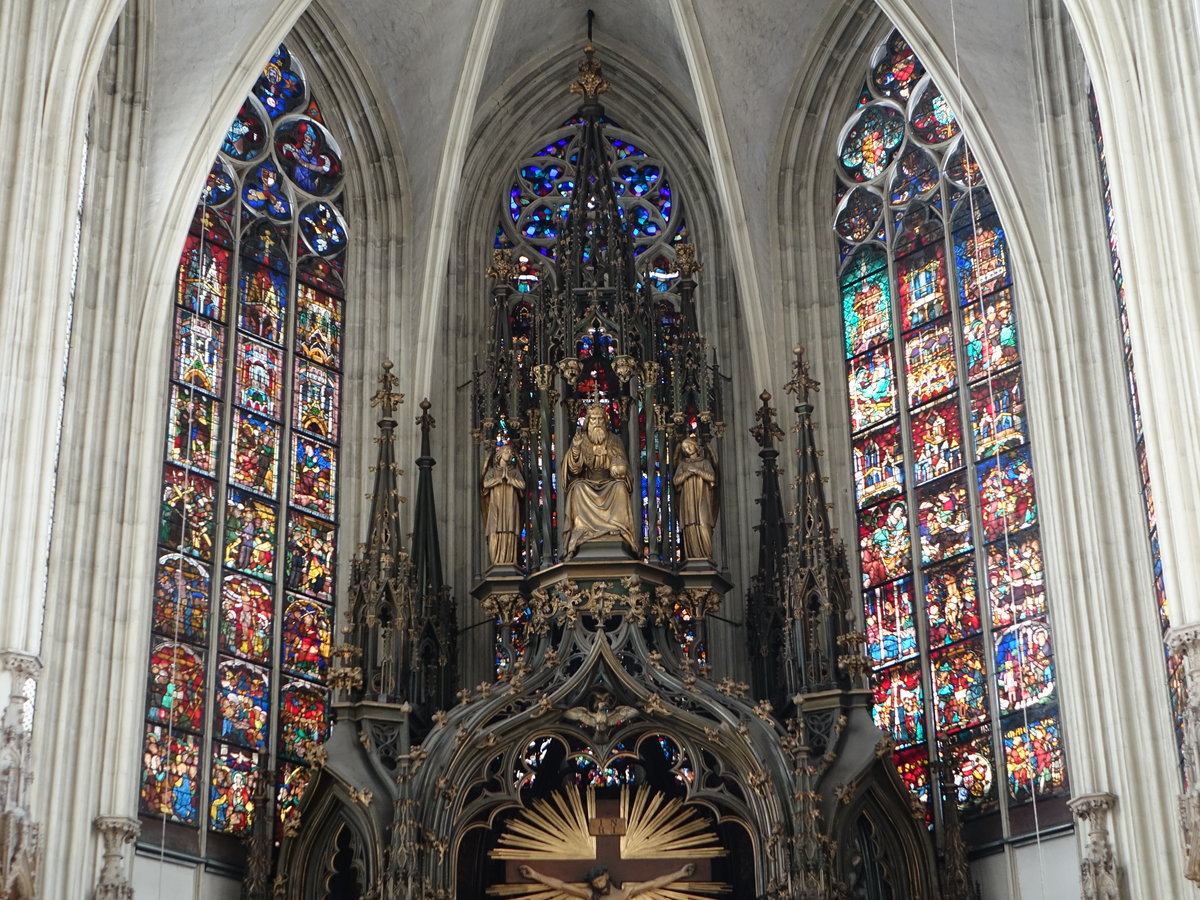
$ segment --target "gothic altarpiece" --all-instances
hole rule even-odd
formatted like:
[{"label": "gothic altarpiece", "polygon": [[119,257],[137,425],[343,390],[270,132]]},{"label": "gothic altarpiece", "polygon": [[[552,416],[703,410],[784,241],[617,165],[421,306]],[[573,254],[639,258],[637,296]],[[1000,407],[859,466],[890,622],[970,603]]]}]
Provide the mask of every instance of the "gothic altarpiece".
[{"label": "gothic altarpiece", "polygon": [[613,139],[599,99],[607,87],[590,43],[573,86],[583,103],[535,177],[555,179],[556,205],[514,206],[516,219],[543,242],[534,259],[500,240],[490,276],[494,321],[474,385],[474,437],[480,445],[482,534],[489,566],[471,594],[499,624],[498,680],[457,691],[453,604],[442,578],[434,510],[428,403],[418,421],[423,433],[411,547],[402,546],[394,435],[399,397],[390,370],[380,380],[380,452],[367,546],[352,566],[348,619],[331,678],[337,724],[328,743],[309,749],[316,774],[276,855],[269,824],[255,824],[245,891],[250,897],[479,898],[865,898],[969,897],[965,853],[951,826],[936,851],[924,819],[891,766],[888,740],[873,723],[844,550],[832,540],[812,432],[810,393],[816,387],[799,352],[789,391],[796,399],[798,468],[795,509],[786,513],[777,460],[785,436],[765,391],[756,417],[762,482],[759,567],[746,598],[753,686],[707,678],[702,649],[704,623],[732,587],[714,561],[713,532],[720,505],[723,377],[699,329],[695,305],[699,264],[685,231],[664,247],[653,271],[636,252],[647,221],[637,202],[663,174],[653,166],[641,166],[642,192],[617,172],[632,143]]}]

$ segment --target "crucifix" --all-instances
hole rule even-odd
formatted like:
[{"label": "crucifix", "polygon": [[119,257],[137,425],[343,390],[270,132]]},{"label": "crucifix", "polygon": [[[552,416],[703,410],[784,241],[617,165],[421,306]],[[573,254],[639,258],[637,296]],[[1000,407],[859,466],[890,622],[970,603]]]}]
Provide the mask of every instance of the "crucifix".
[{"label": "crucifix", "polygon": [[577,792],[568,791],[510,823],[492,856],[505,859],[505,886],[492,887],[488,894],[507,897],[551,897],[622,900],[638,897],[654,898],[658,889],[671,890],[671,896],[708,897],[728,889],[711,881],[711,858],[726,853],[708,827],[708,822],[693,809],[646,787],[633,797],[626,785],[620,798],[599,798],[589,789],[585,808]]}]

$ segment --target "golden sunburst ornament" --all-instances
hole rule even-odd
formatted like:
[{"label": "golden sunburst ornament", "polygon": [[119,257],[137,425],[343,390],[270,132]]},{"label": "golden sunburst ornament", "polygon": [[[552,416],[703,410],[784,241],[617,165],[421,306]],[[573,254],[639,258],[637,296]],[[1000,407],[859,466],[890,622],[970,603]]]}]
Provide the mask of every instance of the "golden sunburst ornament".
[{"label": "golden sunburst ornament", "polygon": [[[624,785],[616,809],[600,810],[594,788],[559,791],[519,812],[507,824],[490,856],[494,859],[526,863],[514,870],[524,877],[520,883],[495,885],[487,890],[488,896],[521,900],[571,900],[576,897],[636,897],[645,900],[706,900],[729,891],[729,886],[715,882],[690,880],[694,862],[727,855],[706,817],[695,808],[648,787],[633,788]],[[612,867],[612,878],[623,879],[623,870],[634,868],[644,880],[629,879],[623,887],[610,889],[612,893],[592,893],[596,888],[582,881],[565,881],[580,877],[598,863]],[[624,861],[662,860],[662,871],[647,876],[645,863],[623,867]],[[549,865],[536,866],[539,860]]]}]

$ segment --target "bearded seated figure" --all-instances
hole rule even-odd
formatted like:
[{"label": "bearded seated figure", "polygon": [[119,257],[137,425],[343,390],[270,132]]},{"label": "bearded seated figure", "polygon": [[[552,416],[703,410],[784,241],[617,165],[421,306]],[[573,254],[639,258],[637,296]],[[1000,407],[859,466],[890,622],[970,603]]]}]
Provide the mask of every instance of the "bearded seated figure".
[{"label": "bearded seated figure", "polygon": [[566,527],[564,535],[564,558],[573,558],[581,544],[610,536],[619,537],[632,553],[637,551],[630,500],[632,485],[626,454],[619,438],[609,430],[607,413],[602,406],[594,405],[588,408],[584,426],[576,434],[566,454]]}]

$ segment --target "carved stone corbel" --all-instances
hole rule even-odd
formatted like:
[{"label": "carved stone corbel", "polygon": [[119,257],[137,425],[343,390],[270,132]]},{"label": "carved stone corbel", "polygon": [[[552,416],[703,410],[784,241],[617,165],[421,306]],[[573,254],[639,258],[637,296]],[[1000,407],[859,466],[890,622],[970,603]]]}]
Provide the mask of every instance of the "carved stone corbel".
[{"label": "carved stone corbel", "polygon": [[1182,714],[1183,740],[1182,750],[1185,790],[1180,797],[1180,817],[1185,859],[1185,876],[1191,881],[1200,882],[1200,685],[1200,625],[1191,625],[1173,629],[1167,636],[1168,650],[1181,659],[1184,675],[1184,690],[1180,702]]},{"label": "carved stone corbel", "polygon": [[127,877],[128,864],[125,858],[126,846],[132,843],[140,832],[140,823],[134,819],[117,816],[100,816],[93,820],[93,825],[101,834],[104,846],[102,866],[92,900],[133,900],[134,890]]},{"label": "carved stone corbel", "polygon": [[1083,900],[1121,900],[1120,875],[1110,843],[1107,822],[1108,812],[1115,806],[1116,798],[1111,793],[1098,793],[1078,796],[1069,801],[1068,805],[1080,826],[1079,832],[1082,841],[1080,866]]}]

